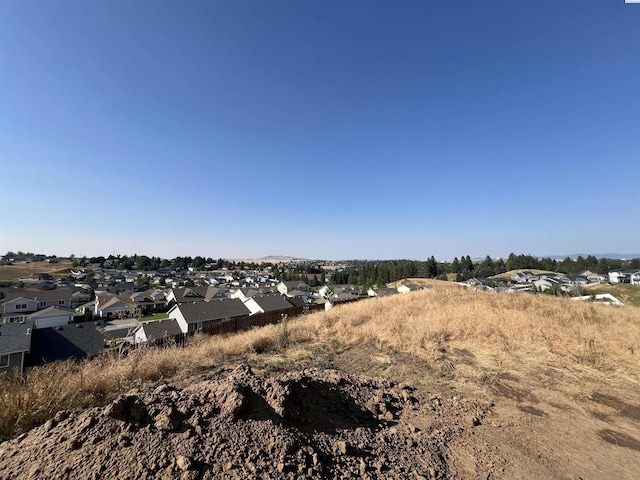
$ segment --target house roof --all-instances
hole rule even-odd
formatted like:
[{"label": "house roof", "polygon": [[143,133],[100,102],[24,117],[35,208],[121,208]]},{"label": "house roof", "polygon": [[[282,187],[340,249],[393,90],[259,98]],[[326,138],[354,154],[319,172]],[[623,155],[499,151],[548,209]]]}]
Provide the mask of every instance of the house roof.
[{"label": "house roof", "polygon": [[[29,320],[22,322],[16,322],[4,324],[0,324],[0,354],[6,355],[7,354],[19,352],[28,352],[31,348],[32,335],[34,330],[33,328],[34,322]],[[31,334],[27,334],[28,330]]]},{"label": "house roof", "polygon": [[117,328],[119,329],[104,330],[103,334],[106,339],[112,340],[122,338],[126,338],[132,334],[131,328]]},{"label": "house roof", "polygon": [[270,295],[257,295],[252,298],[260,307],[264,312],[271,311],[285,310],[291,308],[293,305],[286,299],[282,295],[276,294]]},{"label": "house roof", "polygon": [[307,284],[303,281],[283,281],[282,283],[289,289],[297,289],[299,286],[304,285],[302,286],[307,286]]},{"label": "house roof", "polygon": [[94,356],[103,351],[104,345],[104,336],[93,323],[83,323],[57,327],[38,329],[33,331],[32,347],[26,365],[38,365],[44,363],[71,358],[85,358]]},{"label": "house roof", "polygon": [[111,296],[98,297],[98,304],[100,309],[103,310],[107,308],[112,307],[120,303],[132,308],[134,307],[134,302],[125,295],[121,298],[123,296],[117,295],[113,295]]},{"label": "house roof", "polygon": [[73,315],[75,312],[75,310],[68,308],[55,305],[42,310],[40,310],[29,315],[28,314],[28,318],[31,319],[50,316],[52,315],[69,314]]},{"label": "house roof", "polygon": [[226,299],[212,300],[208,302],[182,303],[175,307],[180,310],[187,323],[193,323],[216,320],[223,320],[227,318],[231,318],[244,316],[248,316],[250,312],[240,299]]},{"label": "house roof", "polygon": [[301,307],[307,304],[304,299],[304,298],[297,296],[295,297],[288,297],[287,300],[290,303],[295,307]]},{"label": "house roof", "polygon": [[45,290],[25,288],[19,289],[12,289],[8,291],[5,298],[5,302],[20,298],[24,298],[32,300],[36,299],[40,302],[44,302],[66,300],[70,300],[72,295],[71,289],[67,288],[58,288],[51,290]]},{"label": "house roof", "polygon": [[175,298],[177,303],[209,300],[214,297],[216,293],[220,292],[223,289],[213,286],[205,286],[203,287],[176,287],[172,289]]},{"label": "house roof", "polygon": [[309,292],[297,290],[288,290],[287,292],[287,296],[290,297],[294,297],[307,296]]},{"label": "house roof", "polygon": [[157,340],[164,338],[164,336],[175,336],[183,333],[176,319],[164,319],[156,321],[145,322],[139,327],[144,330],[144,331],[148,341]]},{"label": "house roof", "polygon": [[397,294],[398,292],[396,289],[392,288],[374,288],[376,289],[371,289],[379,296],[383,296]]}]

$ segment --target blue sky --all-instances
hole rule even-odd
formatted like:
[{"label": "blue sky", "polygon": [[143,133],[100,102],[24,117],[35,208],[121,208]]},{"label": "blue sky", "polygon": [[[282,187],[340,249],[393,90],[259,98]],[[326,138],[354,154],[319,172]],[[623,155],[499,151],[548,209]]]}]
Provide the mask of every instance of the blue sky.
[{"label": "blue sky", "polygon": [[0,251],[17,250],[59,255],[142,254],[166,257],[192,255],[235,258],[287,255],[311,258],[451,258],[455,256],[505,256],[512,252],[539,255],[612,252],[633,253],[640,249],[640,223],[637,212],[640,171],[640,7],[620,0],[506,1],[246,0],[242,1],[6,0],[0,2]]}]

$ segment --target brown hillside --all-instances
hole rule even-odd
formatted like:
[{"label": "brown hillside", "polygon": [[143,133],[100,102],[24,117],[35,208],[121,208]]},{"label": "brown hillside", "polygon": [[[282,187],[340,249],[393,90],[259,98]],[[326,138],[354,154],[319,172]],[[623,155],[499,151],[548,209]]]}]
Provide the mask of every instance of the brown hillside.
[{"label": "brown hillside", "polygon": [[[120,478],[332,478],[640,478],[640,365],[637,348],[640,343],[640,309],[627,306],[619,308],[550,297],[519,294],[497,295],[433,284],[427,291],[372,299],[229,337],[196,338],[189,349],[141,350],[123,358],[106,358],[78,367],[65,363],[35,370],[22,382],[4,383],[0,415],[3,430],[19,432],[33,423],[48,423],[0,445],[0,478],[111,478],[116,470]],[[74,411],[74,407],[97,403],[108,406]]]}]

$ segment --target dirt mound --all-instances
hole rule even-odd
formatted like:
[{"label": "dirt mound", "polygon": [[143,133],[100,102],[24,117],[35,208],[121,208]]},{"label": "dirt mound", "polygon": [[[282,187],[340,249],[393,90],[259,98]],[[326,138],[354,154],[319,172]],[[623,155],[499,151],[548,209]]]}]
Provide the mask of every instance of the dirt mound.
[{"label": "dirt mound", "polygon": [[[122,479],[173,478],[193,479],[236,478],[450,478],[457,476],[455,463],[448,458],[446,446],[451,441],[464,441],[483,420],[490,404],[457,398],[445,399],[435,395],[422,396],[409,386],[380,379],[325,370],[309,369],[276,375],[254,373],[248,366],[243,365],[233,370],[221,370],[200,379],[183,388],[162,383],[150,392],[132,390],[105,407],[76,412],[59,412],[54,419],[24,435],[0,445],[0,479],[116,478]],[[475,451],[476,459],[481,466],[483,452]]]}]

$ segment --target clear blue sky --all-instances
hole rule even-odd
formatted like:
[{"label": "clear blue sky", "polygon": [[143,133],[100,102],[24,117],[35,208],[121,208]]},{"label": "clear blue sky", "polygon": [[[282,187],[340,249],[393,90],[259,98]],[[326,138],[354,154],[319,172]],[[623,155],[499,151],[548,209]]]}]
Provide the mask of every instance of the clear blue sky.
[{"label": "clear blue sky", "polygon": [[623,0],[485,1],[265,0],[187,1],[85,0],[1,0],[0,17],[0,254],[10,250],[60,255],[142,254],[166,257],[194,255],[235,258],[287,255],[311,258],[444,258],[508,254],[629,253],[640,251],[640,5],[625,4]]}]

